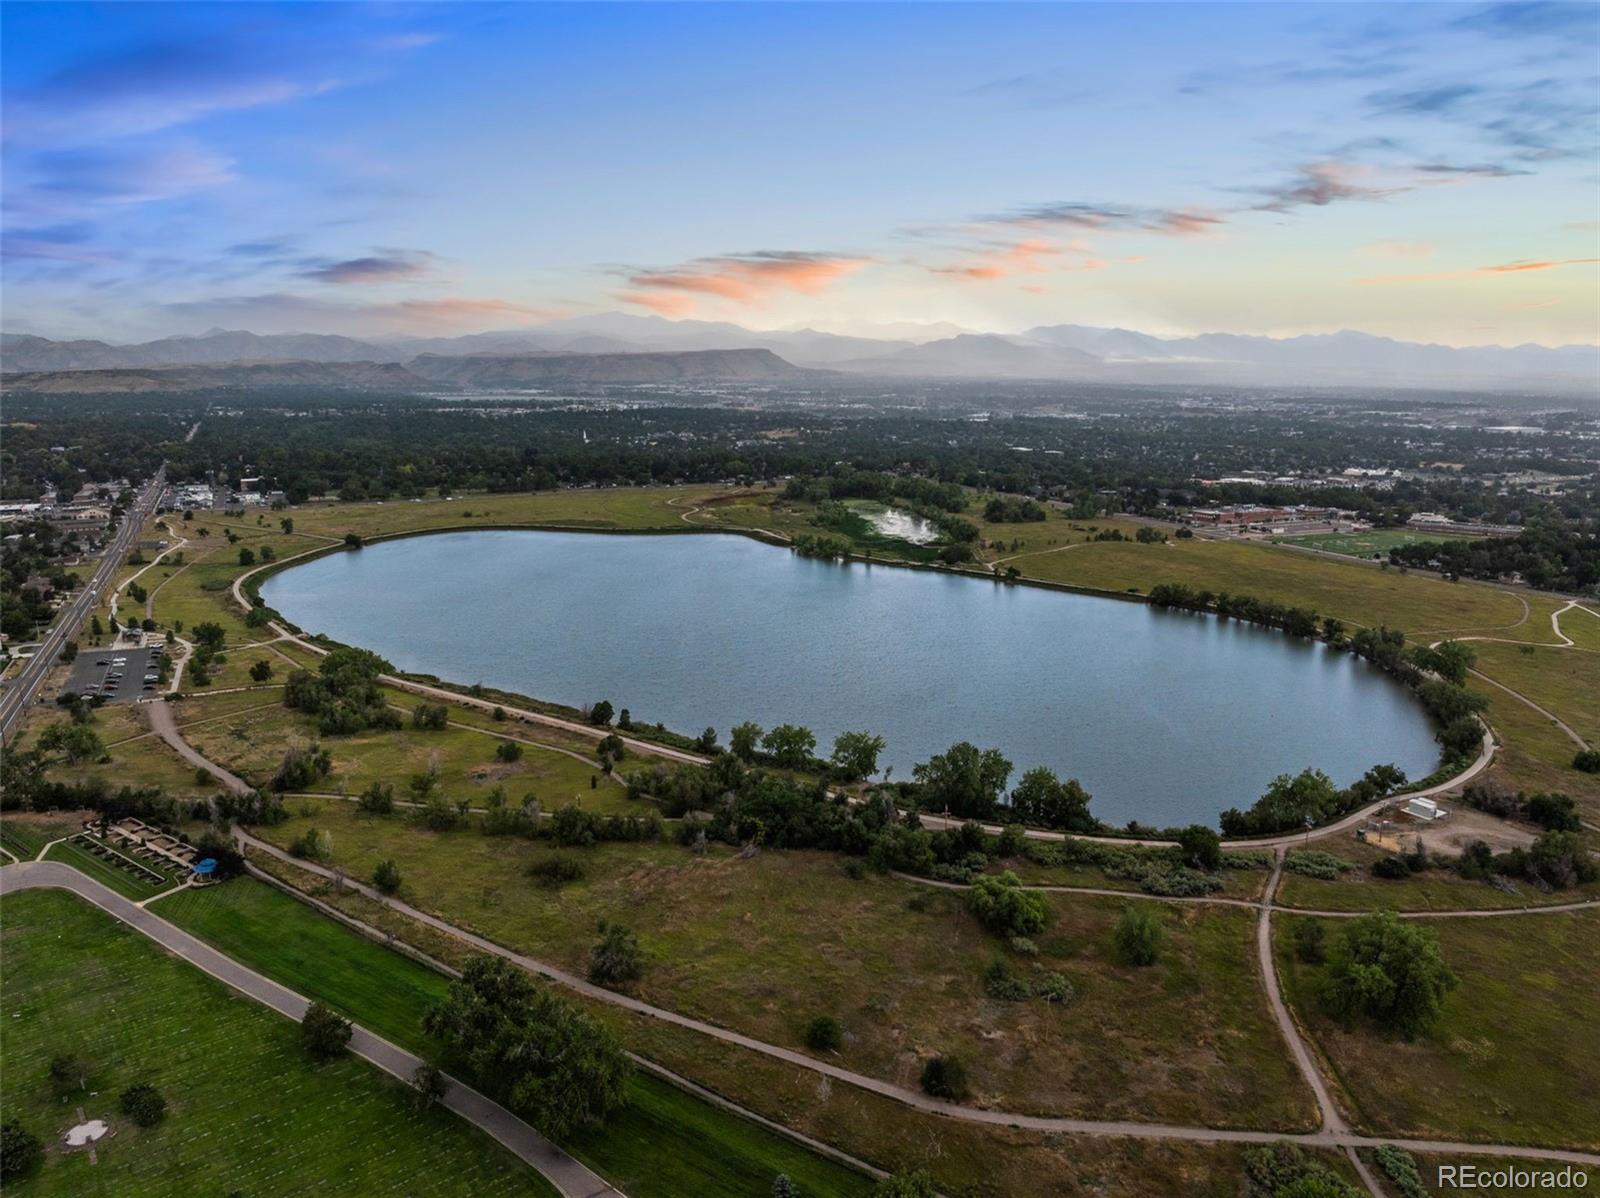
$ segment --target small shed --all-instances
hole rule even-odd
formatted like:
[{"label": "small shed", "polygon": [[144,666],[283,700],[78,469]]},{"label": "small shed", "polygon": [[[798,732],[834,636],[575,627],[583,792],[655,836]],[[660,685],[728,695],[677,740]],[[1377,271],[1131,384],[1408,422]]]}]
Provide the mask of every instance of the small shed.
[{"label": "small shed", "polygon": [[1405,814],[1415,819],[1429,821],[1443,818],[1448,814],[1446,810],[1440,808],[1434,799],[1415,797],[1407,800],[1404,809]]}]

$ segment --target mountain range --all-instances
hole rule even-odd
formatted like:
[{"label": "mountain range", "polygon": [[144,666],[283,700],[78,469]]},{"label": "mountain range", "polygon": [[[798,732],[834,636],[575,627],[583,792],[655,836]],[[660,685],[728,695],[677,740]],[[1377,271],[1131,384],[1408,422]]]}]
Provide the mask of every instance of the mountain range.
[{"label": "mountain range", "polygon": [[19,374],[252,364],[259,378],[265,363],[315,363],[404,367],[396,371],[329,372],[328,385],[516,388],[554,381],[653,383],[689,379],[779,379],[820,371],[902,377],[1237,385],[1438,387],[1477,390],[1544,390],[1600,396],[1600,346],[1459,347],[1405,342],[1353,331],[1282,338],[1215,333],[1169,339],[1126,329],[1063,324],[1033,328],[1017,334],[974,333],[946,325],[891,325],[872,330],[892,335],[864,337],[810,329],[753,330],[734,324],[606,312],[519,329],[452,337],[372,339],[306,333],[265,335],[225,329],[122,346],[95,340],[57,341],[19,333],[0,336],[0,366],[17,386]]}]

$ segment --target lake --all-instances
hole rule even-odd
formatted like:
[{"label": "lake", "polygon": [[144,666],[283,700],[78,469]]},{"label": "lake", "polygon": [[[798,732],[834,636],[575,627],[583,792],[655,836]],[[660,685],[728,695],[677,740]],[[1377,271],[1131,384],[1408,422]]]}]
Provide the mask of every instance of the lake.
[{"label": "lake", "polygon": [[724,743],[732,724],[799,723],[814,729],[824,755],[837,732],[862,729],[884,735],[895,778],[959,739],[1002,750],[1020,772],[1041,763],[1079,780],[1094,794],[1093,811],[1109,823],[1212,823],[1223,808],[1252,803],[1275,775],[1316,765],[1344,786],[1377,762],[1393,762],[1414,778],[1430,773],[1439,760],[1430,722],[1406,690],[1364,661],[1283,634],[1209,616],[1162,611],[1134,603],[880,565],[825,563],[738,535],[620,535],[519,531],[479,531],[411,537],[329,555],[276,574],[261,587],[266,602],[304,629],[377,651],[400,668],[577,706],[607,699],[640,722],[659,722],[691,736],[712,725]]}]

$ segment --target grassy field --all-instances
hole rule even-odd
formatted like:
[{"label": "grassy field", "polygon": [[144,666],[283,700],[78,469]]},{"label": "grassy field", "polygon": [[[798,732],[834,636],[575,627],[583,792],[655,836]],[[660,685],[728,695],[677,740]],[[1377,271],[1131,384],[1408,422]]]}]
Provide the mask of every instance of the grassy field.
[{"label": "grassy field", "polygon": [[[1327,1017],[1313,998],[1314,968],[1298,963],[1289,946],[1297,917],[1275,920],[1276,948],[1285,993],[1301,1022],[1330,1060],[1363,1130],[1375,1133],[1591,1149],[1600,1148],[1600,1025],[1582,1014],[1598,983],[1594,946],[1600,933],[1600,911],[1431,921],[1446,960],[1461,978],[1435,1031],[1410,1043],[1364,1025],[1348,1032]],[[1328,920],[1328,935],[1337,934],[1337,925]]]},{"label": "grassy field", "polygon": [[[52,780],[73,783],[100,781],[113,793],[126,786],[136,789],[155,788],[168,795],[179,797],[206,797],[215,791],[214,783],[200,785],[195,782],[194,769],[157,737],[149,734],[143,706],[131,704],[116,704],[99,708],[93,715],[93,726],[106,746],[107,762],[94,759],[72,764],[57,762],[46,771]],[[47,727],[68,718],[62,708],[34,708],[27,717],[25,744],[33,744]]]},{"label": "grassy field", "polygon": [[1374,529],[1363,532],[1333,532],[1291,537],[1273,538],[1273,542],[1320,550],[1347,556],[1364,558],[1385,557],[1390,549],[1414,544],[1435,543],[1448,539],[1435,534],[1426,534],[1404,529]]},{"label": "grassy field", "polygon": [[[1600,660],[1600,654],[1571,649],[1511,645],[1491,642],[1474,642],[1472,647],[1477,656],[1476,669],[1505,686],[1534,698],[1540,705],[1561,719],[1592,744],[1600,741]],[[1566,740],[1569,750],[1562,755],[1568,759],[1577,746]]]},{"label": "grassy field", "polygon": [[[224,886],[181,893],[161,902],[158,913],[292,989],[330,1004],[371,1030],[424,1056],[436,1049],[420,1031],[421,1014],[445,995],[445,977],[348,929],[261,882],[241,878]],[[630,1091],[628,1107],[601,1129],[580,1135],[566,1146],[634,1198],[667,1198],[692,1193],[714,1198],[764,1194],[776,1174],[785,1173],[808,1194],[863,1194],[871,1187],[867,1179],[762,1128],[702,1102],[648,1075],[639,1075]],[[667,1141],[680,1146],[670,1153],[660,1151]]]},{"label": "grassy field", "polygon": [[[606,813],[642,813],[637,804],[629,804],[619,783],[600,774],[596,763],[577,760],[567,754],[525,742],[521,759],[510,763],[497,760],[496,747],[504,738],[490,732],[488,726],[471,725],[426,731],[411,728],[320,738],[313,718],[275,704],[239,706],[215,719],[206,715],[212,699],[188,700],[184,705],[184,736],[203,754],[257,785],[266,785],[289,748],[317,742],[333,756],[332,771],[314,789],[356,794],[375,781],[391,783],[403,798],[407,781],[416,773],[433,772],[445,797],[480,802],[493,786],[502,784],[513,802],[535,795],[546,810],[574,804]],[[499,727],[520,737],[538,737],[537,727],[503,724]]]},{"label": "grassy field", "polygon": [[1561,631],[1579,647],[1591,652],[1600,652],[1600,604],[1592,603],[1584,606],[1566,611],[1557,618]]},{"label": "grassy field", "polygon": [[22,860],[33,860],[47,844],[54,840],[71,835],[81,829],[83,820],[89,816],[88,812],[59,812],[43,814],[8,812],[0,816],[0,845]]},{"label": "grassy field", "polygon": [[[1089,1192],[1114,1198],[1143,1198],[1153,1192],[1236,1198],[1241,1165],[1238,1147],[1060,1136],[964,1123],[922,1113],[848,1086],[821,1082],[813,1072],[644,1016],[633,1015],[608,1004],[590,1003],[591,1012],[617,1029],[631,1048],[734,1099],[748,1109],[819,1138],[886,1169],[928,1168],[943,1192],[968,1198],[1053,1198],[1063,1193]],[[467,956],[460,942],[350,891],[334,894],[297,867],[264,856],[257,862],[296,886],[319,891],[321,899],[441,959],[458,964]],[[1343,1172],[1342,1156],[1328,1153],[1325,1162]]]},{"label": "grassy field", "polygon": [[963,909],[960,896],[876,876],[850,881],[836,855],[769,851],[747,860],[720,848],[699,856],[673,845],[609,845],[568,853],[584,865],[586,878],[553,892],[526,878],[528,864],[560,851],[514,838],[487,838],[473,830],[433,834],[394,818],[363,817],[343,803],[321,801],[312,817],[299,815],[261,834],[284,847],[311,826],[331,835],[334,862],[363,878],[385,857],[398,863],[407,901],[497,941],[582,972],[598,919],[618,920],[637,930],[650,962],[639,992],[653,1002],[798,1049],[805,1022],[819,1013],[838,1016],[847,1029],[842,1061],[852,1068],[913,1086],[926,1055],[951,1051],[967,1060],[976,1093],[985,1102],[1041,1113],[1159,1118],[1233,1126],[1297,1128],[1311,1115],[1308,1099],[1283,1053],[1253,970],[1251,913],[1227,907],[1164,909],[1171,945],[1160,965],[1132,970],[1116,964],[1109,937],[1121,900],[1052,894],[1053,923],[1038,939],[1040,967],[1066,973],[1079,995],[1069,1006],[987,999],[981,974],[1002,949]]},{"label": "grassy field", "polygon": [[[544,1180],[448,1112],[415,1113],[408,1089],[384,1079],[356,1057],[313,1067],[302,1052],[294,1025],[172,957],[73,896],[55,891],[12,895],[1,937],[7,963],[0,1032],[6,1064],[0,1101],[6,1119],[16,1118],[49,1146],[76,1119],[75,1110],[110,1121],[115,1135],[98,1146],[97,1158],[50,1148],[38,1174],[6,1186],[12,1198],[54,1195],[163,1198],[178,1193],[410,1195],[425,1174],[430,1194],[486,1196],[555,1194]],[[118,1113],[114,1096],[131,1083],[152,1082],[169,1102],[166,1120],[143,1130]],[[90,1065],[88,1090],[55,1097],[48,1076],[49,1061],[70,1052]]]}]

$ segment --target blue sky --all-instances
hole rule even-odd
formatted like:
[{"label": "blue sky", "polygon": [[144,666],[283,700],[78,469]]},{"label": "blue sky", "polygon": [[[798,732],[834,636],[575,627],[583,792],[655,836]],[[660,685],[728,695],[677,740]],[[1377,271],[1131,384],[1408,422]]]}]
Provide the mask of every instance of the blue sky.
[{"label": "blue sky", "polygon": [[1280,335],[1345,328],[1458,344],[1598,341],[1600,8],[1593,5],[1176,5],[26,4],[4,3],[4,321],[6,330],[125,339],[222,327],[373,335],[470,332],[608,310],[849,330],[892,321],[944,321],[999,331],[1067,321],[1173,332],[1222,330]]}]

